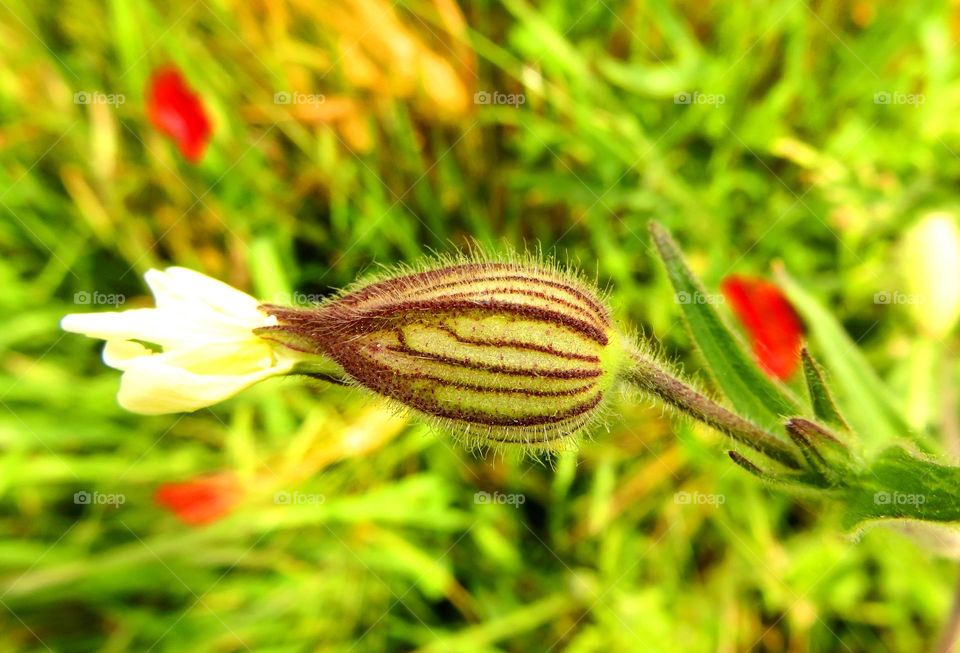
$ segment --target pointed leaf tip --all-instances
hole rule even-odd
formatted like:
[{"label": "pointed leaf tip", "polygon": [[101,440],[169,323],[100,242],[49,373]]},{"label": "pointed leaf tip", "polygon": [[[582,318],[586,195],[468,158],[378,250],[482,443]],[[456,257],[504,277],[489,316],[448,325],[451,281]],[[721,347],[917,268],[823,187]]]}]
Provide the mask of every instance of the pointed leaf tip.
[{"label": "pointed leaf tip", "polygon": [[848,425],[839,411],[824,377],[822,370],[805,346],[801,351],[801,359],[809,398],[815,417],[845,430],[850,430]]},{"label": "pointed leaf tip", "polygon": [[651,222],[649,227],[654,244],[674,289],[674,300],[679,306],[688,330],[705,360],[710,374],[719,387],[738,411],[766,429],[779,428],[782,416],[800,413],[799,404],[760,370],[738,339],[725,325],[715,307],[714,297],[708,294],[687,266],[681,252],[668,231],[656,222]]}]

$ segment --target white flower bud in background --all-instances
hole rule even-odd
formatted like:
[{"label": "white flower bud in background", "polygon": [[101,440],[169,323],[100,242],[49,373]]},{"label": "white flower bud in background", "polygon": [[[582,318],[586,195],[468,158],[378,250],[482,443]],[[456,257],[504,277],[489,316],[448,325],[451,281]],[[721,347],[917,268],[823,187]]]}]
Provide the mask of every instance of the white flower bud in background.
[{"label": "white flower bud in background", "polygon": [[955,216],[946,212],[934,212],[924,217],[906,233],[903,243],[902,272],[908,292],[915,300],[907,304],[918,328],[924,335],[937,340],[944,338],[954,327],[960,317],[960,229]]}]

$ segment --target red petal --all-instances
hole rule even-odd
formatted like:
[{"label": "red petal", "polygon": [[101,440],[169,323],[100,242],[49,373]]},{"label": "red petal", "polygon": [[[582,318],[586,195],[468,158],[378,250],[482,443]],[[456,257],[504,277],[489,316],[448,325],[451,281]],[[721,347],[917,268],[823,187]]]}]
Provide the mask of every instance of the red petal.
[{"label": "red petal", "polygon": [[219,474],[217,475],[197,478],[186,482],[164,484],[155,492],[155,502],[174,513],[180,520],[189,525],[201,525],[213,522],[227,515],[239,501],[243,491],[233,474]]},{"label": "red petal", "polygon": [[802,345],[803,329],[802,324],[796,312],[777,286],[762,279],[737,276],[730,276],[721,283],[721,289],[731,308],[750,336],[754,353],[762,369],[770,375],[780,379],[787,379],[794,373],[800,361],[799,351]]},{"label": "red petal", "polygon": [[156,128],[173,139],[186,159],[192,163],[196,163],[202,158],[212,133],[212,127],[198,95],[190,89],[180,72],[172,68],[164,68],[156,71],[152,76],[147,90],[147,111],[149,119]]}]

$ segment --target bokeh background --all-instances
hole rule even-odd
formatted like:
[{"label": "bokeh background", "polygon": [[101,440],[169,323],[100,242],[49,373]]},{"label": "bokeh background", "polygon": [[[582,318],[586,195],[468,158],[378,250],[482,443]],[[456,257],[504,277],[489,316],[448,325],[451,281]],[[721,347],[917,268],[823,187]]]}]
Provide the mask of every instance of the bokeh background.
[{"label": "bokeh background", "polygon": [[[110,309],[83,298],[119,295],[125,308],[152,305],[141,273],[175,263],[199,270],[265,299],[321,297],[381,264],[409,262],[471,243],[541,249],[575,263],[610,289],[618,318],[652,336],[694,376],[702,367],[683,329],[671,289],[649,246],[646,225],[653,218],[670,227],[709,290],[731,273],[766,276],[777,259],[831,310],[904,402],[914,396],[919,348],[937,361],[956,361],[956,337],[930,342],[910,307],[876,301],[876,294],[904,289],[903,239],[910,227],[932,210],[954,214],[960,177],[960,7],[954,2],[804,1],[734,2],[571,0],[532,2],[221,0],[68,2],[0,1],[0,475],[0,651],[432,651],[441,652],[780,651],[913,652],[931,649],[949,610],[957,569],[885,528],[844,535],[830,507],[766,488],[728,462],[717,434],[666,415],[653,403],[630,401],[575,454],[541,461],[463,451],[444,436],[351,390],[288,379],[267,382],[224,404],[192,414],[146,417],[125,413],[114,402],[120,374],[101,365],[98,342],[58,330],[63,313]],[[200,163],[191,165],[148,121],[144,88],[161,65],[179,69],[211,115],[214,137]],[[186,524],[154,500],[159,486],[213,475],[236,479],[239,497],[230,513],[202,527]],[[931,392],[956,386],[956,365],[930,383]],[[477,492],[523,497],[507,503],[478,502]],[[930,427],[937,415],[914,406],[914,425]],[[121,100],[78,102],[76,93]],[[78,492],[115,499],[83,503]]]}]

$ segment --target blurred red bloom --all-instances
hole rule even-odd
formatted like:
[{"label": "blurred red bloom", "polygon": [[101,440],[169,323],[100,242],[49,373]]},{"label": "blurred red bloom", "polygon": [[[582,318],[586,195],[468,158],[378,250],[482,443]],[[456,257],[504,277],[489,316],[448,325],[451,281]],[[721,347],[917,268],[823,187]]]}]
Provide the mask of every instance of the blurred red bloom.
[{"label": "blurred red bloom", "polygon": [[799,364],[803,333],[803,327],[799,316],[777,286],[765,280],[734,275],[726,278],[721,284],[721,290],[750,337],[754,353],[762,369],[771,376],[784,380],[791,376]]},{"label": "blurred red bloom", "polygon": [[147,93],[147,111],[150,122],[163,133],[171,137],[175,141],[184,157],[191,163],[198,163],[203,155],[212,133],[212,126],[198,95],[194,93],[178,70],[166,66],[154,72],[149,83]]},{"label": "blurred red bloom", "polygon": [[174,513],[180,520],[189,525],[196,526],[207,524],[226,516],[232,510],[242,497],[242,489],[234,474],[224,473],[215,475],[202,477],[183,482],[163,484],[155,493],[155,502]]}]

